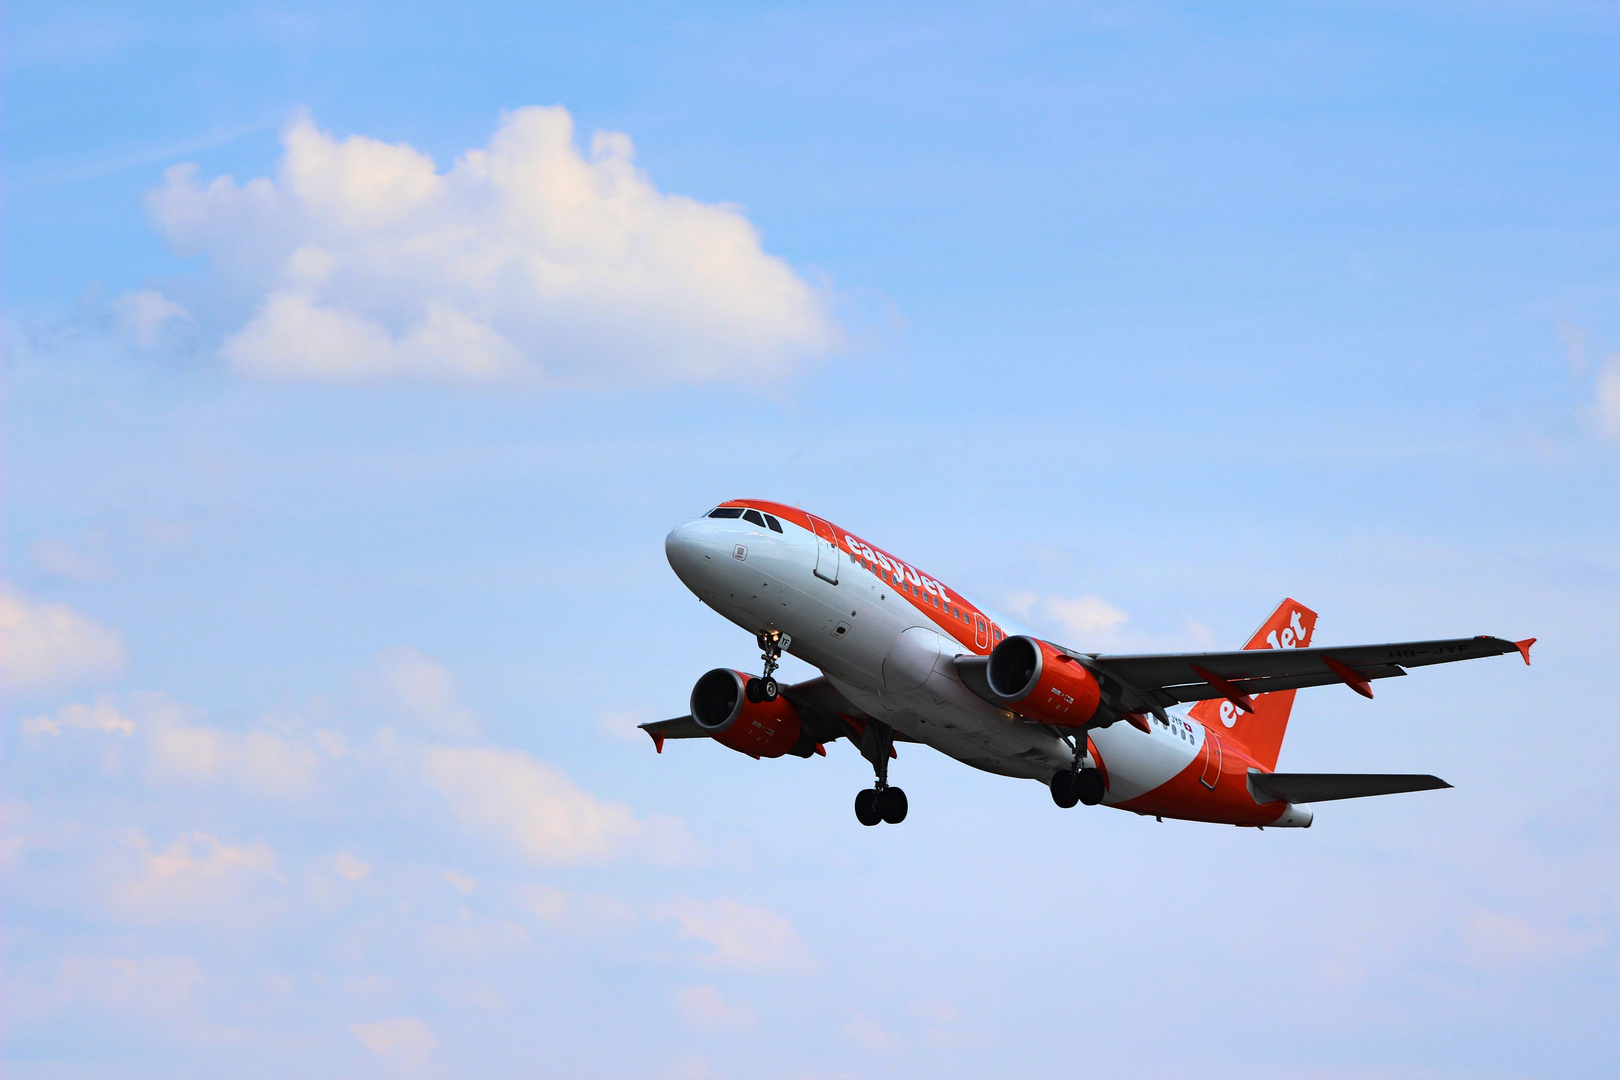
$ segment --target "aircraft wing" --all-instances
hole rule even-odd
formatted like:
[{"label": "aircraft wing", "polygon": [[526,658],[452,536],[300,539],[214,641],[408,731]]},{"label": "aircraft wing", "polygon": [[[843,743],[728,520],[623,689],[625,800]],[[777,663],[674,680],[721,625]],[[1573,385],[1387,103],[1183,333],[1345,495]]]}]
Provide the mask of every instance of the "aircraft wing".
[{"label": "aircraft wing", "polygon": [[1105,682],[1108,675],[1123,684],[1121,697],[1129,706],[1151,708],[1225,697],[1234,700],[1258,693],[1345,682],[1370,698],[1369,680],[1405,675],[1408,668],[1519,652],[1528,664],[1531,639],[1519,643],[1487,636],[1469,638],[1350,646],[1295,648],[1267,648],[1213,653],[1145,655],[1084,655],[1085,662]]},{"label": "aircraft wing", "polygon": [[[780,693],[796,708],[803,728],[817,742],[825,744],[849,735],[854,729],[840,717],[850,717],[862,721],[868,719],[867,714],[852,704],[823,676],[792,685],[781,685]],[[707,738],[706,734],[690,715],[670,719],[648,722],[638,726],[658,742],[664,739]],[[899,742],[914,741],[897,732],[894,737]]]}]

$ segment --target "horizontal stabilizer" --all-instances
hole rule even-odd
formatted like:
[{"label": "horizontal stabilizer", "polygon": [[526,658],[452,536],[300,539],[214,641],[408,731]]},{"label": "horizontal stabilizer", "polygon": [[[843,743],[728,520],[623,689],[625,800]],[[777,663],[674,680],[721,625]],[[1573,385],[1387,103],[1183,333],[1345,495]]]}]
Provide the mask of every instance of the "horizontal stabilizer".
[{"label": "horizontal stabilizer", "polygon": [[1248,782],[1258,795],[1292,803],[1311,803],[1453,787],[1448,783],[1430,774],[1338,774],[1316,773],[1263,773],[1251,769]]},{"label": "horizontal stabilizer", "polygon": [[687,715],[678,718],[649,722],[637,725],[658,741],[665,739],[689,739],[704,738],[708,736],[691,716]]}]

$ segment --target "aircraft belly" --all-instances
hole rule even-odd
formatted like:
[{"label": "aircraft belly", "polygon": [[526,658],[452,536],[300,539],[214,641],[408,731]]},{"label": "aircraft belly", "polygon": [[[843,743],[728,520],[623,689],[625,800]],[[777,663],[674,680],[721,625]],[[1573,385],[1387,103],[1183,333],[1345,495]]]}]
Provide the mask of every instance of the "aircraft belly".
[{"label": "aircraft belly", "polygon": [[846,683],[829,670],[828,677],[858,707],[910,737],[970,766],[1001,775],[1033,779],[1046,783],[1057,770],[1068,767],[1072,757],[1066,745],[1039,726],[1020,721],[979,698],[957,681],[953,671],[947,675],[936,669],[921,687],[899,692],[863,691]]}]

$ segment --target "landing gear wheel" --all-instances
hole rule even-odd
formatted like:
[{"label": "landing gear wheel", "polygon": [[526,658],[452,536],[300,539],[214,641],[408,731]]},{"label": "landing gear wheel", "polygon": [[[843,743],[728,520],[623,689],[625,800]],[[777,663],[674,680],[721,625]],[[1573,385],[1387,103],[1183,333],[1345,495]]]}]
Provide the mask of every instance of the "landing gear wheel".
[{"label": "landing gear wheel", "polygon": [[878,807],[878,792],[873,789],[865,789],[857,793],[855,800],[855,813],[861,824],[865,826],[875,826],[883,820],[883,816]]},{"label": "landing gear wheel", "polygon": [[1101,803],[1105,795],[1105,785],[1101,772],[1093,768],[1088,768],[1080,771],[1077,776],[1077,788],[1079,800],[1086,805],[1091,806]]},{"label": "landing gear wheel", "polygon": [[1065,769],[1054,774],[1050,784],[1051,795],[1055,804],[1062,809],[1073,808],[1081,799],[1081,786],[1078,773]]},{"label": "landing gear wheel", "polygon": [[779,695],[779,687],[774,677],[767,676],[757,681],[761,684],[760,696],[763,701],[768,702],[776,700]]},{"label": "landing gear wheel", "polygon": [[758,704],[765,700],[764,693],[764,679],[750,678],[747,682],[745,688],[745,697],[751,703]]},{"label": "landing gear wheel", "polygon": [[883,821],[889,824],[899,824],[906,818],[908,807],[907,798],[903,790],[897,787],[889,787],[877,793],[877,805]]}]

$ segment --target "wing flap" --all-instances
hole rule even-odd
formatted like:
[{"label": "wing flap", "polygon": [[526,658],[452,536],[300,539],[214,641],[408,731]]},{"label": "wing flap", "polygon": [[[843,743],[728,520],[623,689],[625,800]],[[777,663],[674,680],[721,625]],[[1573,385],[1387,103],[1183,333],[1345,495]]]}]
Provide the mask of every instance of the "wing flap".
[{"label": "wing flap", "polygon": [[1451,788],[1450,784],[1433,775],[1421,774],[1339,774],[1317,773],[1262,773],[1252,769],[1249,774],[1249,784],[1258,794],[1271,797],[1267,801],[1279,800],[1294,803],[1311,803],[1417,791]]}]

